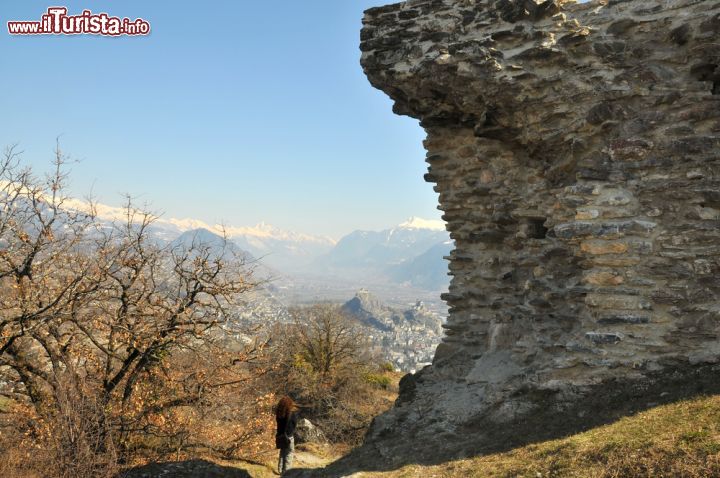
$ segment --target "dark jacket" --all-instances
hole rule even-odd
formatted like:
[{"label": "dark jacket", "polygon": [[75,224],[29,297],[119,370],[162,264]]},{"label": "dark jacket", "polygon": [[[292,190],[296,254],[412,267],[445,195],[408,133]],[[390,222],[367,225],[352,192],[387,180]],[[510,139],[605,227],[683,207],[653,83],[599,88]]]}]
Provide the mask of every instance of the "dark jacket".
[{"label": "dark jacket", "polygon": [[294,435],[297,425],[298,419],[296,413],[292,412],[289,417],[285,418],[276,417],[277,426],[276,439],[276,449],[288,448],[290,439]]}]

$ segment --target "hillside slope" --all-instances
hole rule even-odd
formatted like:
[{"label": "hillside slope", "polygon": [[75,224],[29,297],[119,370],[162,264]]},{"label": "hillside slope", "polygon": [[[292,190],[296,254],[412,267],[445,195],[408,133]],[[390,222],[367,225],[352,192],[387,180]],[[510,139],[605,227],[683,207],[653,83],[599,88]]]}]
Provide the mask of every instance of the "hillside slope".
[{"label": "hillside slope", "polygon": [[407,465],[397,470],[385,472],[362,472],[351,476],[394,478],[425,477],[448,478],[452,477],[523,478],[556,478],[667,477],[720,477],[720,394],[657,407],[605,426],[565,438],[526,446],[502,453],[453,461],[433,466]]},{"label": "hillside slope", "polygon": [[[620,420],[612,424],[561,439],[528,445],[506,452],[452,461],[433,466],[409,465],[388,472],[369,472],[356,469],[337,469],[331,465],[327,470],[309,468],[312,462],[326,459],[301,451],[296,468],[288,473],[288,477],[343,476],[359,478],[406,478],[423,477],[444,478],[467,477],[498,478],[629,478],[642,477],[665,478],[703,478],[720,476],[720,394],[657,407]],[[197,460],[173,464],[147,466],[138,476],[161,476],[161,470],[184,468],[196,470],[202,464],[213,472],[206,476],[265,478],[272,475],[273,464],[270,458],[265,466],[243,462],[223,463],[202,462]],[[190,473],[176,476],[195,476]]]}]

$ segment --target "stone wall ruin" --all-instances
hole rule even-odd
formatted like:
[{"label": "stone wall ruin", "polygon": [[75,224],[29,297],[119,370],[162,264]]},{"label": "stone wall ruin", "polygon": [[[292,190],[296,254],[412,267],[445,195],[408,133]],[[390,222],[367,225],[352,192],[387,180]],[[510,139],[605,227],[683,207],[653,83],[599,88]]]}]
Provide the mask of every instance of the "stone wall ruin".
[{"label": "stone wall ruin", "polygon": [[[449,260],[452,283],[444,298],[451,308],[445,336],[431,367],[404,379],[395,409],[376,419],[365,445],[392,462],[413,446],[431,456],[450,457],[497,448],[497,444],[560,434],[686,394],[715,390],[720,341],[720,2],[695,0],[598,0],[582,4],[559,0],[410,0],[366,11],[361,37],[362,65],[371,83],[395,100],[394,112],[419,119],[427,134],[428,181],[434,183],[455,248]],[[412,446],[401,437],[415,436]]]}]

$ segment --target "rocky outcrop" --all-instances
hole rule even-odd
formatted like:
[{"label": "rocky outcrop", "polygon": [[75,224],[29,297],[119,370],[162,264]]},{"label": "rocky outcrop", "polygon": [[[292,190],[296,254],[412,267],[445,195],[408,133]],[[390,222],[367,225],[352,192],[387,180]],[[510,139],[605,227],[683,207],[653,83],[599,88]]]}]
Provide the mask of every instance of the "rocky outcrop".
[{"label": "rocky outcrop", "polygon": [[295,434],[295,439],[297,444],[308,443],[327,443],[327,439],[323,431],[312,423],[309,419],[304,418],[299,420]]},{"label": "rocky outcrop", "polygon": [[563,424],[580,428],[657,402],[717,387],[715,363],[720,355],[720,73],[720,2],[692,0],[598,0],[583,4],[550,0],[412,0],[366,11],[362,33],[362,65],[371,83],[395,100],[394,112],[419,119],[427,134],[428,181],[434,183],[455,247],[449,264],[453,282],[444,298],[451,308],[444,339],[430,368],[404,379],[396,408],[375,420],[366,444],[390,460],[415,447],[414,457],[447,456],[492,449],[500,436],[527,440],[552,430],[563,434]]}]

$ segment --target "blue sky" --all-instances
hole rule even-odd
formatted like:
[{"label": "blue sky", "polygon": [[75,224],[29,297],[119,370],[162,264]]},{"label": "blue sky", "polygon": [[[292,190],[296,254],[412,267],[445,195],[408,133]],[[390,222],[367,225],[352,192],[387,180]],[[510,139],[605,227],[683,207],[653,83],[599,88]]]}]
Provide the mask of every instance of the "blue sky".
[{"label": "blue sky", "polygon": [[[0,14],[0,55],[4,68],[0,80],[0,146],[19,143],[26,161],[39,170],[47,169],[56,137],[60,134],[63,150],[81,162],[72,166],[72,194],[82,196],[92,190],[101,202],[119,206],[122,194],[129,193],[170,217],[188,217],[240,226],[264,221],[283,228],[338,237],[355,229],[382,229],[414,215],[432,219],[439,218],[436,193],[421,179],[426,169],[421,142],[425,135],[415,120],[392,115],[390,99],[370,86],[359,67],[359,35],[363,9],[391,2],[380,0],[309,0],[178,2],[148,0],[45,2],[30,0],[4,0]],[[49,5],[65,5],[73,15],[85,8],[121,17],[144,18],[152,24],[152,34],[147,37],[45,36],[35,37],[9,36],[5,26],[7,20],[38,20]]]}]

